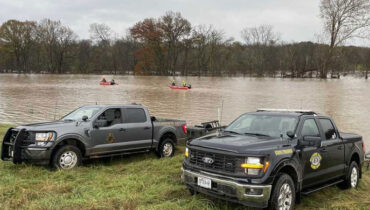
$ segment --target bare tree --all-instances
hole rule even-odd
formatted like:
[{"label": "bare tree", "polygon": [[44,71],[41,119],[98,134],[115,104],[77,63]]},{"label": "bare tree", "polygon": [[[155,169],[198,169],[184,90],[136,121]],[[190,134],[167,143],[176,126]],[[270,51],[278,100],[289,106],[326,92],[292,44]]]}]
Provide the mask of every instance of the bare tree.
[{"label": "bare tree", "polygon": [[331,63],[334,53],[334,49],[338,46],[344,44],[348,40],[357,37],[363,37],[367,31],[367,30],[370,25],[370,0],[321,0],[320,10],[322,18],[324,22],[324,31],[328,34],[330,38],[329,49],[326,60],[321,71],[321,78],[326,78],[328,70],[330,67]]},{"label": "bare tree", "polygon": [[269,68],[268,62],[271,57],[268,53],[273,51],[270,48],[276,45],[280,37],[279,33],[273,31],[273,27],[269,25],[262,25],[257,27],[245,28],[242,30],[241,34],[247,46],[249,46],[250,55],[249,59],[252,67],[256,72],[258,76],[264,76],[265,72]]},{"label": "bare tree", "polygon": [[46,53],[47,61],[48,59],[47,66],[49,72],[58,73],[62,73],[63,66],[66,53],[73,42],[76,38],[76,36],[71,29],[67,27],[62,25],[60,21],[55,21],[48,19],[44,19],[39,23],[38,28],[37,35],[38,33],[38,39]]},{"label": "bare tree", "polygon": [[248,46],[249,45],[275,45],[280,38],[280,34],[273,31],[273,27],[270,25],[260,25],[262,26],[248,28],[248,27],[243,29],[241,33],[242,37]]},{"label": "bare tree", "polygon": [[111,28],[107,25],[106,24],[92,23],[94,24],[90,24],[90,28],[89,31],[91,39],[98,42],[109,42],[111,38],[112,34],[112,32]]}]

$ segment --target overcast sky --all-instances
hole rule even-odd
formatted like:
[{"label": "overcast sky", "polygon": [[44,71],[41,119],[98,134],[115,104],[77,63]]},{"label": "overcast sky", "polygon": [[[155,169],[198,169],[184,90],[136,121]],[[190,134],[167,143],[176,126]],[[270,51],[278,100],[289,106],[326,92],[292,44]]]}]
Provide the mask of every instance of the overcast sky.
[{"label": "overcast sky", "polygon": [[241,40],[240,31],[245,27],[251,27],[263,24],[268,24],[273,26],[275,31],[280,32],[282,40],[287,41],[316,41],[315,34],[319,34],[322,30],[322,26],[319,14],[319,0],[130,0],[50,0],[0,0],[0,24],[9,19],[28,20],[34,20],[38,21],[44,18],[49,18],[55,20],[61,20],[63,24],[67,25],[78,35],[80,39],[89,38],[88,30],[91,23],[104,23],[111,27],[114,31],[120,35],[124,35],[130,27],[137,22],[149,17],[160,17],[167,11],[181,12],[182,16],[189,20],[192,25],[207,24],[212,24],[216,29],[223,30],[227,37],[233,37],[237,40]]}]

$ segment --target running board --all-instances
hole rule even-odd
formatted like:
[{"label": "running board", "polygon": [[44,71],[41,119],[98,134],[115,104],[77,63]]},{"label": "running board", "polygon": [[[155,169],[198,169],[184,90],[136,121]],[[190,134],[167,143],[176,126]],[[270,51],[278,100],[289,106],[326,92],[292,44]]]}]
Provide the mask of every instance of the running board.
[{"label": "running board", "polygon": [[150,152],[150,150],[137,150],[139,151],[123,152],[119,153],[115,153],[100,155],[92,155],[87,158],[88,159],[95,159],[99,158],[110,157],[121,156],[134,154],[145,153]]},{"label": "running board", "polygon": [[338,184],[344,181],[342,178],[341,180],[339,180],[332,182],[329,183],[316,188],[309,188],[305,190],[304,190],[300,193],[303,195],[307,195],[320,190],[325,188],[328,187]]}]

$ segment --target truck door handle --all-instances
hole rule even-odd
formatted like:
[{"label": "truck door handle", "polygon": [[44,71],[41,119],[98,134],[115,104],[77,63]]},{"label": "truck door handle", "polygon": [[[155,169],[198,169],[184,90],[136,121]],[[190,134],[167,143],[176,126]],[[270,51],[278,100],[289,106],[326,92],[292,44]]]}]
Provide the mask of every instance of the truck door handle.
[{"label": "truck door handle", "polygon": [[124,128],[120,128],[119,131],[124,132],[127,130]]},{"label": "truck door handle", "polygon": [[150,129],[150,127],[144,127],[144,130],[146,130]]},{"label": "truck door handle", "polygon": [[327,149],[326,148],[322,148],[320,151],[323,153],[326,153],[327,151]]}]

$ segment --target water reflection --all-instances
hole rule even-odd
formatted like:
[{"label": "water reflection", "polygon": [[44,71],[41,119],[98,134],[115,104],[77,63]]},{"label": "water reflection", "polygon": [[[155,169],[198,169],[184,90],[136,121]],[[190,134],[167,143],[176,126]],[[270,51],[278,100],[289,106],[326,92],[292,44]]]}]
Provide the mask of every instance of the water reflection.
[{"label": "water reflection", "polygon": [[[102,76],[97,75],[28,75],[0,74],[0,123],[13,123],[20,124],[57,119],[79,106],[90,104],[123,104],[135,102],[148,106],[152,114],[161,117],[186,119],[190,125],[218,118],[218,109],[223,105],[222,120],[224,124],[228,123],[244,112],[253,111],[261,107],[284,108],[295,108],[310,109],[332,116],[342,131],[355,132],[364,136],[368,148],[370,148],[370,132],[369,128],[370,112],[370,82],[362,79],[345,78],[338,80],[297,79],[249,78],[228,78],[210,77],[204,78],[188,77],[187,81],[195,88],[189,91],[177,90],[172,90],[167,86],[173,78],[169,77],[113,76],[119,84],[118,86],[100,86],[98,83]],[[177,78],[179,82],[184,78]],[[111,76],[105,76],[109,80]]]}]

